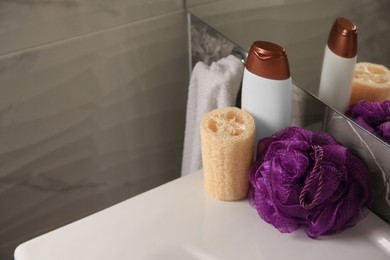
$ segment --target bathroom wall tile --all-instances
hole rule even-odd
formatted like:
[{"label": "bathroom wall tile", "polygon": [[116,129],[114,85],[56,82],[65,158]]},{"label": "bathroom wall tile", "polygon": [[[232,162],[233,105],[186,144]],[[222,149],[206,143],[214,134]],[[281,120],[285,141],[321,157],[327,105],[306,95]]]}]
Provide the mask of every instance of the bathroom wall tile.
[{"label": "bathroom wall tile", "polygon": [[186,16],[183,10],[165,15],[61,41],[0,56],[0,227],[0,259],[9,259],[16,245],[35,236],[101,209],[180,176],[180,170],[188,81],[188,61]]},{"label": "bathroom wall tile", "polygon": [[24,0],[22,1],[0,1],[0,36],[2,40],[0,43],[0,54],[6,53],[31,47],[40,44],[59,40],[119,25],[131,22],[143,20],[183,9],[183,0],[152,0],[148,1],[138,0],[69,0],[65,1],[57,0],[36,1],[32,0]]}]

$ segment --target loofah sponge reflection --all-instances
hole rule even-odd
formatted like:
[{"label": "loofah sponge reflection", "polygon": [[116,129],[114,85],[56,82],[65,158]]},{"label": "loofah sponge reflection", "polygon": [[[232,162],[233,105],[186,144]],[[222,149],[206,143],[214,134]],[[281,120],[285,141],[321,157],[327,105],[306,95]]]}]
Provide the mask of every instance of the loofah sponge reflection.
[{"label": "loofah sponge reflection", "polygon": [[367,214],[366,206],[369,202],[369,187],[368,170],[364,163],[349,152],[347,148],[338,143],[333,137],[324,132],[313,132],[297,127],[289,127],[269,137],[259,141],[256,161],[250,171],[250,202],[264,220],[273,225],[281,232],[291,232],[302,226],[310,238],[316,238],[321,235],[335,234],[353,226]]},{"label": "loofah sponge reflection", "polygon": [[390,144],[390,100],[386,101],[382,103],[378,102],[371,102],[363,100],[356,104],[350,106],[348,112],[347,110],[346,115],[353,119],[357,123],[370,132],[374,134],[380,138],[384,141]]}]

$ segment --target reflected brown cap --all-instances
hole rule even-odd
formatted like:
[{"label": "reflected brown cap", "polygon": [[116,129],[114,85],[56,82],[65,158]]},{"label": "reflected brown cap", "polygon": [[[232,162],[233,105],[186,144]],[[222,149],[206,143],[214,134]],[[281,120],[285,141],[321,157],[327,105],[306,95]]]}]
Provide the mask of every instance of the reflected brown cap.
[{"label": "reflected brown cap", "polygon": [[328,47],[336,54],[342,57],[347,58],[354,58],[357,54],[357,26],[351,21],[342,17],[338,17],[335,21],[332,27],[328,40]]},{"label": "reflected brown cap", "polygon": [[250,49],[246,63],[246,68],[251,72],[256,75],[270,79],[281,80],[287,79],[290,77],[289,62],[288,64],[287,54],[284,48],[274,43],[263,41],[255,41],[252,45]]}]

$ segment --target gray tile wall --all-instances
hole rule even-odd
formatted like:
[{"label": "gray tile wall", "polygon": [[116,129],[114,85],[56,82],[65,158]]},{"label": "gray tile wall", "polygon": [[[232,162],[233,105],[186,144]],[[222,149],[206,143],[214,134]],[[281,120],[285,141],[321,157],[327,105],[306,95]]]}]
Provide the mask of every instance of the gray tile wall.
[{"label": "gray tile wall", "polygon": [[28,1],[0,1],[0,119],[0,259],[11,259],[15,247],[24,241],[121,201],[179,176],[183,141],[188,78],[188,61],[186,17],[181,0],[150,1],[126,0],[99,1],[61,0]]}]

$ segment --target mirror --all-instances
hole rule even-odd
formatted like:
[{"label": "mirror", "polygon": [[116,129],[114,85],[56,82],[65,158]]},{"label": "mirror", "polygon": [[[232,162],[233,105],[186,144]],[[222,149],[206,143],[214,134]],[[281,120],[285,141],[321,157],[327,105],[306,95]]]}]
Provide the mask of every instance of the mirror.
[{"label": "mirror", "polygon": [[[357,155],[365,161],[371,173],[372,193],[373,202],[371,210],[387,222],[390,223],[390,164],[387,159],[390,158],[390,145],[383,142],[344,115],[336,111],[322,102],[311,92],[300,87],[296,80],[293,88],[292,125],[300,126],[315,131],[320,130],[324,130],[330,133],[339,141],[351,149],[351,151]],[[198,61],[202,61],[208,64],[230,54],[237,54],[236,56],[240,58],[244,57],[246,53],[245,47],[238,46],[219,31],[212,27],[206,22],[191,14],[190,20],[191,42],[191,60],[193,65]],[[218,4],[229,1],[205,1],[203,4],[207,5]],[[317,71],[321,66],[322,54],[317,53],[318,58]],[[316,77],[308,70],[306,77],[314,81]],[[206,9],[203,10],[214,14],[218,9]],[[305,56],[310,64],[314,61]],[[304,59],[296,61],[304,64]],[[228,15],[227,20],[235,15]],[[228,12],[225,7],[222,12]],[[236,27],[238,34],[240,29]],[[237,5],[236,8],[240,9],[241,7]],[[389,37],[386,34],[382,37]],[[386,58],[387,54],[382,55]],[[332,23],[331,19],[328,20]]]},{"label": "mirror", "polygon": [[383,65],[390,68],[390,0],[331,0],[327,1],[309,0],[279,0],[275,1],[257,0],[244,0],[240,1],[230,0],[187,0],[186,4],[188,11],[244,50],[248,50],[254,40],[264,40],[277,43],[284,47],[288,54],[292,78],[294,83],[312,94],[317,96],[325,46],[332,25],[336,17],[343,16],[355,22],[358,26],[358,51],[357,62],[369,62]]}]

